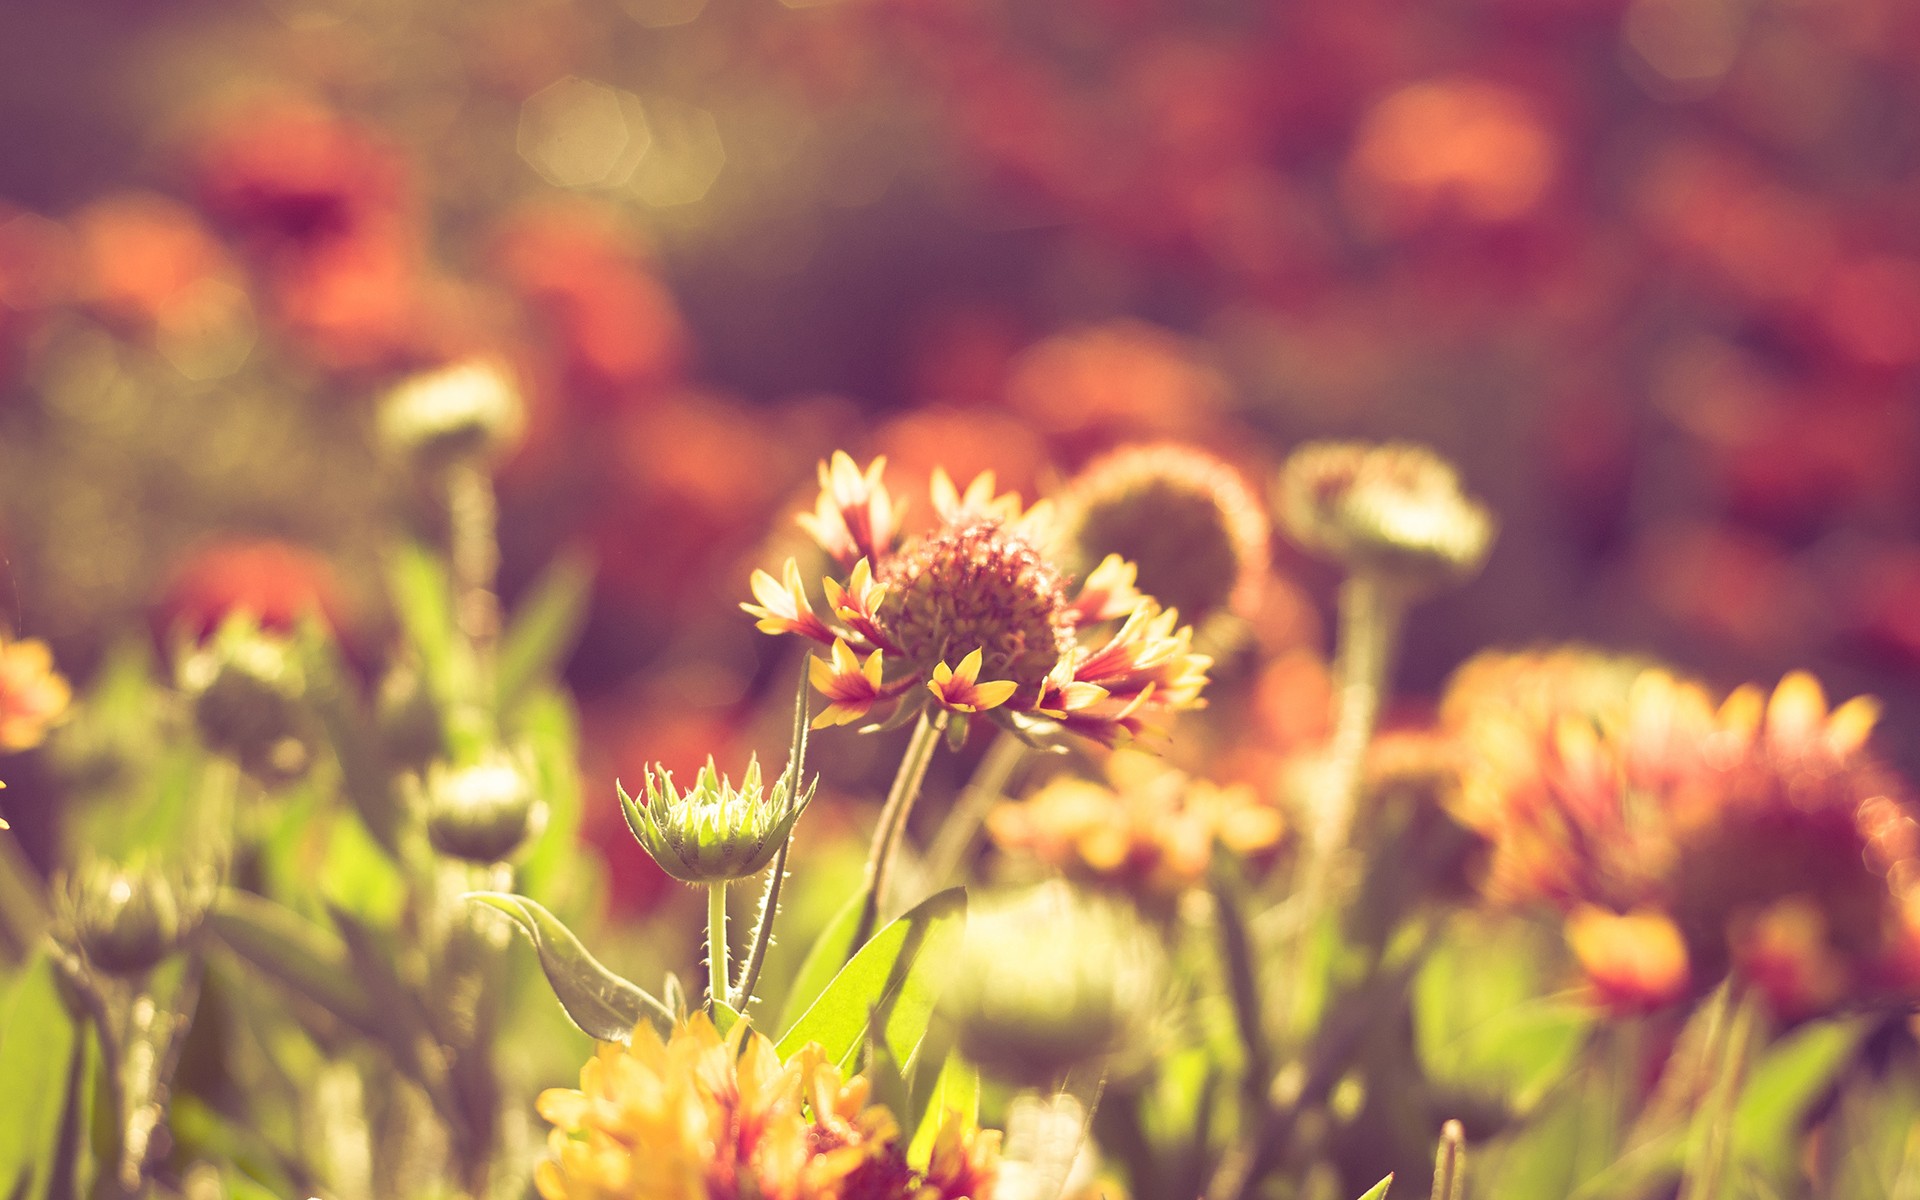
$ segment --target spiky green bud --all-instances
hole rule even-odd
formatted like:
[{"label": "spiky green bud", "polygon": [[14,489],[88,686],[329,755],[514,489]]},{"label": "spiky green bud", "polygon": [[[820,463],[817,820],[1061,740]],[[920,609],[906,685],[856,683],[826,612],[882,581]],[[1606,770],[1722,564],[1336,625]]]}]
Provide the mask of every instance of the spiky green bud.
[{"label": "spiky green bud", "polygon": [[756,755],[750,761],[739,789],[718,773],[711,758],[697,776],[694,786],[683,793],[676,790],[670,772],[654,764],[647,768],[643,798],[636,800],[615,781],[623,812],[632,834],[668,874],[690,884],[708,884],[753,876],[767,867],[812,798],[817,781],[795,791],[785,773],[765,791]]}]

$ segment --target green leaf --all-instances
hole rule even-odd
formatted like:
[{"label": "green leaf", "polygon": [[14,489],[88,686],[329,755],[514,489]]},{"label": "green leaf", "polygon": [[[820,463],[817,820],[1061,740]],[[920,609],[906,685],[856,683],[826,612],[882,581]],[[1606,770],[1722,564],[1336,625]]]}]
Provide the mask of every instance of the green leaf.
[{"label": "green leaf", "polygon": [[1811,1022],[1790,1033],[1771,1046],[1755,1065],[1740,1098],[1734,1119],[1733,1148],[1736,1158],[1780,1189],[1797,1177],[1804,1126],[1809,1115],[1857,1053],[1874,1025],[1868,1018]]},{"label": "green leaf", "polygon": [[956,1051],[951,1051],[947,1056],[909,1146],[907,1158],[910,1166],[923,1170],[927,1167],[935,1138],[946,1112],[958,1113],[967,1122],[977,1122],[980,1096],[980,1078],[977,1068]]},{"label": "green leaf", "polygon": [[456,624],[452,585],[443,563],[425,547],[410,543],[395,551],[388,572],[390,597],[409,644],[418,656],[429,690],[443,705],[463,694],[457,685],[459,640]]},{"label": "green leaf", "polygon": [[1385,1200],[1394,1177],[1390,1173],[1360,1197],[1359,1200]]},{"label": "green leaf", "polygon": [[877,1019],[881,1026],[881,1040],[894,1059],[910,1068],[964,934],[966,900],[964,888],[951,888],[934,895],[881,930],[848,961],[809,1009],[781,1037],[776,1048],[783,1059],[812,1041],[818,1043],[831,1061],[844,1067],[854,1059]]},{"label": "green leaf", "polygon": [[1920,1193],[1920,1055],[1910,1041],[1899,1042],[1879,1071],[1857,1070],[1843,1086],[1820,1153],[1824,1168],[1817,1193],[1824,1200],[1909,1200]]},{"label": "green leaf", "polygon": [[570,699],[560,690],[540,685],[527,695],[514,719],[514,732],[530,750],[538,793],[546,802],[546,824],[521,862],[515,880],[523,893],[538,895],[561,908],[584,901],[591,891],[589,873],[584,871],[578,841],[582,812],[582,798],[575,713]]},{"label": "green leaf", "polygon": [[848,899],[826,924],[812,945],[790,987],[780,1018],[779,1027],[791,1027],[799,1017],[815,1004],[850,958],[853,950],[852,942],[863,907],[863,897],[856,893]]},{"label": "green leaf", "polygon": [[740,1012],[723,1000],[713,1000],[713,1018],[716,1030],[724,1037],[742,1018]]},{"label": "green leaf", "polygon": [[334,1018],[376,1041],[384,1041],[387,1022],[357,982],[351,958],[343,939],[274,902],[250,893],[224,889],[207,919],[207,925],[227,948],[258,971],[331,1014]]},{"label": "green leaf", "polygon": [[69,1098],[79,1084],[86,1057],[80,1027],[68,1007],[53,962],[43,953],[16,977],[0,1005],[0,1111],[0,1193],[21,1200],[38,1200],[47,1196],[62,1169],[59,1151],[71,1116]]},{"label": "green leaf", "polygon": [[381,741],[353,688],[332,636],[316,619],[303,622],[298,635],[301,661],[307,675],[307,697],[337,758],[341,773],[341,789],[368,831],[388,854],[397,858],[401,807]]},{"label": "green leaf", "polygon": [[587,617],[594,571],[590,556],[575,551],[560,556],[535,583],[526,599],[518,606],[501,641],[497,661],[497,711],[504,715],[513,712],[534,686],[556,675],[576,642]]},{"label": "green leaf", "polygon": [[581,1030],[602,1041],[626,1043],[636,1023],[647,1017],[671,1024],[674,1015],[662,1002],[600,964],[557,917],[535,901],[512,893],[472,892],[465,898],[487,905],[513,918],[516,924],[532,940],[542,968],[562,1007]]},{"label": "green leaf", "polygon": [[1572,999],[1548,994],[1548,975],[1559,952],[1556,935],[1528,922],[1462,914],[1416,975],[1412,994],[1417,1052],[1429,1078],[1443,1088],[1525,1112],[1535,1106],[1566,1073],[1595,1020],[1591,1008]]}]

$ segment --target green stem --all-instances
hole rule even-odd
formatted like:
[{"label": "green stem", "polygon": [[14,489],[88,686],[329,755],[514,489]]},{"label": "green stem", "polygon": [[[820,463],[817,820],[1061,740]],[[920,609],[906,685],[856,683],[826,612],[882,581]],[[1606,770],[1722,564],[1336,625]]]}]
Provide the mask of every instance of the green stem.
[{"label": "green stem", "polygon": [[1443,1126],[1436,1154],[1431,1200],[1464,1200],[1466,1150],[1463,1126],[1458,1120],[1449,1119]]},{"label": "green stem", "polygon": [[1679,1200],[1715,1200],[1720,1194],[1730,1149],[1730,1132],[1746,1073],[1748,1054],[1759,1020],[1760,1001],[1757,993],[1729,982],[1728,1013],[1717,1023],[1716,1034],[1706,1062],[1717,1065],[1711,1094],[1696,1116]]},{"label": "green stem", "polygon": [[974,843],[977,833],[995,804],[1004,797],[1009,780],[1026,755],[1028,747],[1018,737],[1001,730],[980,761],[972,778],[936,834],[928,854],[929,878],[935,888],[949,885],[956,877]]},{"label": "green stem", "polygon": [[877,823],[864,878],[860,916],[847,951],[850,959],[872,936],[885,903],[892,865],[900,846],[911,808],[920,790],[931,758],[941,739],[947,719],[945,708],[933,715],[923,710],[916,724]]},{"label": "green stem", "polygon": [[[449,524],[449,556],[455,590],[457,622],[483,664],[490,663],[501,625],[500,603],[494,590],[498,568],[497,505],[491,480],[483,468],[468,463],[452,468],[446,481]],[[482,679],[483,688],[491,679]]]},{"label": "green stem", "polygon": [[718,1004],[727,1002],[729,981],[729,955],[726,931],[726,902],[727,882],[720,881],[708,884],[708,960],[709,974],[708,1007],[709,1016],[713,1016]]}]

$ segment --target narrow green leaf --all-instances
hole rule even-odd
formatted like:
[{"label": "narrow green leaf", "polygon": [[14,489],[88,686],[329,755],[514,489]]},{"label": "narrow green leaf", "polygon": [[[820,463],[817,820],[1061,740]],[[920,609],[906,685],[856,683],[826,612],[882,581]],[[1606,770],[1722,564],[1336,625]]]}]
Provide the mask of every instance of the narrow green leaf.
[{"label": "narrow green leaf", "polygon": [[500,643],[497,664],[497,710],[504,715],[516,709],[534,685],[557,674],[575,644],[588,614],[594,570],[590,557],[578,551],[562,555],[550,565],[517,608]]},{"label": "narrow green leaf", "polygon": [[742,1018],[741,1013],[723,1000],[714,1000],[713,1019],[716,1030],[724,1037]]},{"label": "narrow green leaf", "polygon": [[831,1061],[844,1065],[852,1061],[878,1018],[882,1041],[895,1060],[910,1067],[964,935],[965,889],[956,887],[936,894],[881,930],[847,962],[814,1003],[779,1040],[777,1049],[783,1059],[811,1042],[818,1042]]},{"label": "narrow green leaf", "polygon": [[56,1158],[69,1113],[68,1097],[75,1084],[75,1059],[84,1059],[80,1027],[66,1004],[53,963],[41,953],[16,977],[0,1003],[0,1094],[0,1195],[38,1200],[48,1195],[56,1173]]},{"label": "narrow green leaf", "polygon": [[1360,1197],[1359,1200],[1385,1200],[1394,1176],[1390,1173]]},{"label": "narrow green leaf", "polygon": [[1776,1187],[1786,1187],[1798,1174],[1803,1128],[1809,1115],[1857,1053],[1874,1025],[1869,1018],[1811,1022],[1791,1032],[1770,1047],[1755,1065],[1739,1101],[1732,1128],[1734,1157]]},{"label": "narrow green leaf", "polygon": [[401,808],[382,744],[349,679],[333,637],[317,620],[308,619],[298,631],[300,657],[307,676],[307,697],[340,764],[342,791],[368,831],[388,854],[397,858]]},{"label": "narrow green leaf", "polygon": [[443,563],[423,546],[410,543],[395,551],[388,570],[389,590],[396,614],[406,632],[407,640],[420,659],[422,673],[432,694],[444,704],[460,693],[456,684],[457,633],[452,586]]},{"label": "narrow green leaf", "polygon": [[1861,1068],[1851,1073],[1842,1089],[1826,1134],[1820,1157],[1823,1165],[1816,1193],[1825,1200],[1910,1200],[1920,1193],[1920,1057],[1910,1042],[1893,1046],[1885,1062],[1873,1069]]},{"label": "narrow green leaf", "polygon": [[956,1050],[947,1055],[922,1117],[911,1140],[907,1156],[909,1165],[923,1170],[927,1167],[935,1137],[946,1114],[952,1111],[968,1122],[977,1121],[979,1104],[980,1080],[978,1069]]},{"label": "narrow green leaf", "polygon": [[650,1017],[671,1024],[674,1014],[660,1001],[599,963],[557,917],[532,899],[511,893],[473,892],[465,898],[489,906],[509,916],[533,942],[540,964],[562,1007],[581,1030],[602,1041],[626,1043],[636,1023]]},{"label": "narrow green leaf", "polygon": [[862,910],[862,896],[855,894],[849,898],[825,925],[809,950],[790,987],[780,1018],[779,1027],[790,1027],[817,1002],[852,955],[852,942]]},{"label": "narrow green leaf", "polygon": [[272,901],[250,893],[228,889],[221,893],[207,919],[208,927],[230,951],[257,970],[374,1041],[383,1041],[387,1022],[358,984],[349,952],[341,938]]}]

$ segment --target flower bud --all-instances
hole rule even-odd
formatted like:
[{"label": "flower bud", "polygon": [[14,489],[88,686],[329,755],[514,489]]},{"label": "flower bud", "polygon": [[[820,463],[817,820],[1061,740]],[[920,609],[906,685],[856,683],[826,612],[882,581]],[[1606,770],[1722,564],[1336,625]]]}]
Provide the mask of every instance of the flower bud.
[{"label": "flower bud", "polygon": [[648,767],[642,799],[629,796],[616,780],[616,788],[629,827],[636,839],[668,874],[687,883],[708,884],[753,876],[768,866],[811,799],[818,780],[792,793],[785,772],[768,792],[764,792],[757,756],[751,758],[740,788],[718,774],[711,758],[698,774],[695,785],[683,794],[676,791],[669,771],[652,764]]},{"label": "flower bud", "polygon": [[1454,466],[1427,449],[1406,443],[1368,444],[1325,442],[1302,446],[1287,459],[1279,481],[1278,513],[1282,526],[1306,550],[1341,563],[1349,570],[1381,572],[1417,586],[1431,587],[1464,581],[1479,571],[1491,547],[1496,525],[1486,508],[1463,495]]},{"label": "flower bud", "polygon": [[524,407],[518,388],[502,365],[475,359],[414,376],[397,385],[382,401],[377,421],[380,442],[397,457],[407,458],[430,470],[490,457],[515,442],[524,422]]},{"label": "flower bud", "polygon": [[249,617],[229,618],[210,643],[188,658],[180,669],[181,685],[191,698],[195,723],[207,746],[236,760],[244,770],[270,787],[287,783],[304,776],[314,757],[315,737],[310,713],[305,703],[305,676],[289,641],[263,634]]},{"label": "flower bud", "polygon": [[504,861],[528,839],[542,809],[527,765],[515,756],[496,752],[471,765],[455,766],[438,762],[429,767],[425,786],[429,841],[442,853],[482,864]]},{"label": "flower bud", "polygon": [[961,1051],[983,1068],[1023,1085],[1050,1086],[1069,1068],[1140,1049],[1152,1016],[1163,970],[1154,940],[1125,909],[1078,894],[1061,885],[1051,884],[972,906],[959,966],[941,1004],[955,1023]]},{"label": "flower bud", "polygon": [[447,737],[440,707],[418,672],[401,666],[389,672],[382,681],[376,705],[376,717],[382,745],[390,765],[400,769],[425,770],[427,765],[448,755]]},{"label": "flower bud", "polygon": [[145,973],[180,947],[198,928],[212,899],[212,889],[207,883],[176,880],[150,867],[137,868],[95,859],[70,878],[66,889],[73,940],[94,967],[112,974],[130,976]]}]

